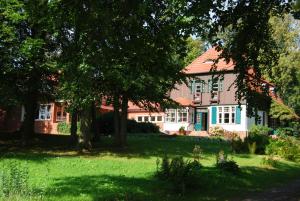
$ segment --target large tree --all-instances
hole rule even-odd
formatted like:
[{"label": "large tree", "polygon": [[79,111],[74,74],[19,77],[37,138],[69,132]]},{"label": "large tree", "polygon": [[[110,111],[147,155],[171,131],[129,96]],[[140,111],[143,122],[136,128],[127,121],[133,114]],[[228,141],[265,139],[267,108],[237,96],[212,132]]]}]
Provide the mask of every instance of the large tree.
[{"label": "large tree", "polygon": [[51,95],[55,80],[55,66],[52,61],[53,55],[53,41],[50,33],[51,27],[49,26],[51,18],[49,18],[48,5],[48,1],[44,0],[40,1],[25,1],[14,0],[10,1],[0,1],[0,21],[1,19],[0,33],[1,71],[0,69],[1,85],[1,93],[5,96],[1,96],[2,102],[12,99],[19,104],[24,105],[25,111],[25,117],[22,128],[25,140],[29,138],[34,134],[34,124],[37,102],[47,99]]},{"label": "large tree", "polygon": [[273,31],[272,36],[276,43],[278,48],[279,56],[278,64],[272,67],[270,71],[264,72],[264,75],[270,79],[276,86],[276,90],[285,103],[296,111],[299,116],[300,112],[300,49],[300,24],[299,20],[295,20],[292,15],[286,15],[282,18],[276,17],[275,16],[270,19],[270,23],[272,27]]}]

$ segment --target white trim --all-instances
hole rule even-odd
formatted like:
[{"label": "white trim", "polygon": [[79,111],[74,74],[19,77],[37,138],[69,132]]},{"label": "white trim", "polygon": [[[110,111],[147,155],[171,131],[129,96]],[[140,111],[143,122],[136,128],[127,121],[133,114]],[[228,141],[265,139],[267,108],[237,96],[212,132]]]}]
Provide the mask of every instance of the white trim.
[{"label": "white trim", "polygon": [[[52,104],[40,104],[38,110],[39,108],[38,114],[38,118],[34,120],[39,121],[46,121],[51,120],[52,116]],[[45,114],[42,114],[41,111],[41,107],[45,107],[46,106],[50,106],[49,109],[48,108],[45,112]],[[44,120],[42,117],[41,119],[41,116],[45,116]],[[49,117],[49,118],[46,117],[50,116]]]}]

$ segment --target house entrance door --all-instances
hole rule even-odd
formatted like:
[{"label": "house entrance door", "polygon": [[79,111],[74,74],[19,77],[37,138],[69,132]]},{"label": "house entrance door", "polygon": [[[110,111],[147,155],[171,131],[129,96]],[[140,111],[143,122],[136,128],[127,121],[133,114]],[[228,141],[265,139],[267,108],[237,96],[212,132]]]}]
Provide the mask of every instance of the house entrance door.
[{"label": "house entrance door", "polygon": [[199,111],[196,112],[195,125],[194,123],[195,127],[195,131],[201,131],[202,129],[202,112],[197,112]]},{"label": "house entrance door", "polygon": [[199,108],[201,109],[196,109],[195,121],[194,123],[195,131],[207,131],[208,129],[208,113],[206,107],[205,109],[203,108]]}]

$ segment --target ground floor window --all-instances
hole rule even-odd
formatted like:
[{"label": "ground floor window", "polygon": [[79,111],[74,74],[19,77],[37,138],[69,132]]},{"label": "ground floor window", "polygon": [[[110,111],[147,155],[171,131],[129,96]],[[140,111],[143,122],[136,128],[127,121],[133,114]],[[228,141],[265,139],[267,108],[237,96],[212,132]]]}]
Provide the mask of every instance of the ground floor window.
[{"label": "ground floor window", "polygon": [[38,110],[38,112],[36,118],[38,120],[50,120],[51,118],[51,104],[40,104]]},{"label": "ground floor window", "polygon": [[178,122],[187,122],[187,120],[188,114],[187,109],[179,109],[177,110],[178,118]]},{"label": "ground floor window", "polygon": [[165,122],[181,122],[179,123],[184,122],[188,122],[188,110],[186,109],[167,109],[165,115]]},{"label": "ground floor window", "polygon": [[139,116],[136,118],[137,122],[162,122],[162,116],[158,115],[157,117],[156,115],[154,116],[146,115],[148,116],[144,115],[146,116]]},{"label": "ground floor window", "polygon": [[221,124],[234,124],[235,122],[235,107],[233,106],[219,106],[218,109],[218,123]]},{"label": "ground floor window", "polygon": [[56,121],[66,121],[67,114],[65,110],[65,107],[63,106],[57,106],[56,109]]}]

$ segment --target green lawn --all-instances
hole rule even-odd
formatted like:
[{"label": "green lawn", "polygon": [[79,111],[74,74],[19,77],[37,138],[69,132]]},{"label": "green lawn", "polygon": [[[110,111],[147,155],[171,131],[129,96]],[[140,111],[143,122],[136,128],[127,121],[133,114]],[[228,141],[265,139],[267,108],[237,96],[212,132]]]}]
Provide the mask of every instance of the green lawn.
[{"label": "green lawn", "polygon": [[[130,136],[128,140],[129,147],[124,151],[111,148],[112,140],[108,138],[102,140],[93,153],[78,154],[74,151],[67,149],[63,149],[36,147],[32,149],[1,149],[0,168],[16,160],[20,162],[22,166],[29,167],[30,182],[35,190],[43,192],[44,200],[142,200],[168,200],[172,201],[181,200],[225,200],[234,197],[239,197],[243,194],[282,184],[296,178],[300,178],[300,164],[285,161],[281,161],[277,168],[268,168],[261,165],[262,156],[256,155],[233,155],[234,159],[242,169],[242,172],[237,176],[218,171],[214,166],[215,160],[215,153],[222,149],[230,153],[230,147],[226,142],[218,140],[201,139],[190,137],[184,137],[169,138],[154,136]],[[194,145],[200,145],[203,151],[203,157],[201,162],[204,166],[202,173],[202,185],[197,186],[196,190],[188,192],[184,197],[174,194],[168,184],[158,180],[153,176],[156,170],[156,159],[166,154],[170,156],[183,156],[186,158],[191,158]]]}]

